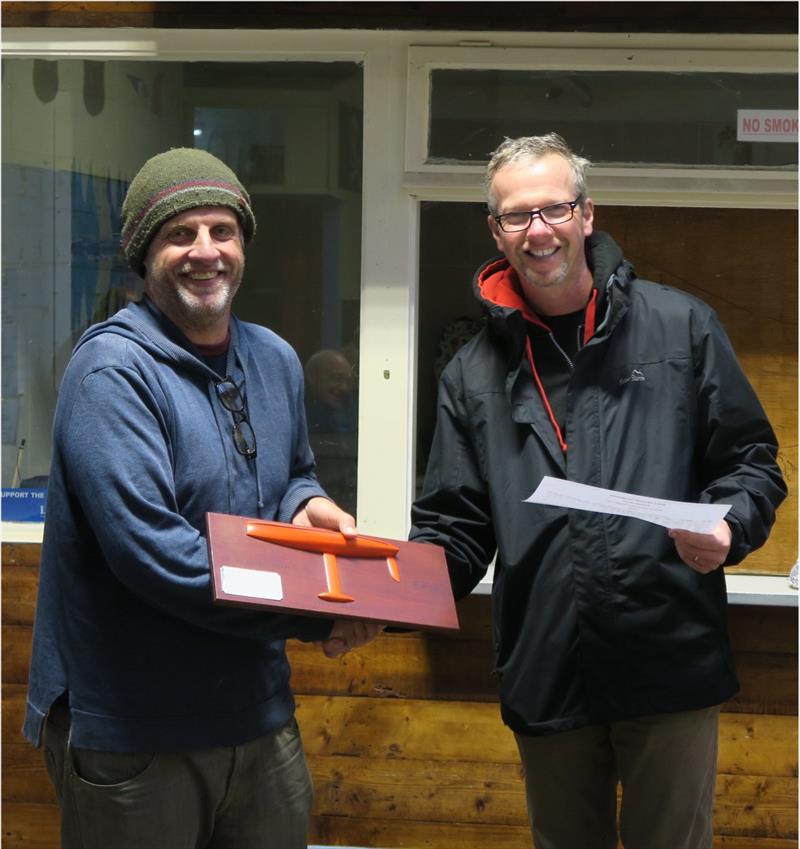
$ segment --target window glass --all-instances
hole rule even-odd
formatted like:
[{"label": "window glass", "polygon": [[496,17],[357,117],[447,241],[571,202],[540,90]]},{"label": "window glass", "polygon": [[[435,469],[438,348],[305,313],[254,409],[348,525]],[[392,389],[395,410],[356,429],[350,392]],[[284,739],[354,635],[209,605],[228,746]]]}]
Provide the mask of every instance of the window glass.
[{"label": "window glass", "polygon": [[[780,446],[778,459],[791,493],[778,515],[778,521],[767,545],[746,559],[745,571],[786,575],[797,556],[797,298],[797,212],[793,210],[757,210],[605,206],[595,206],[595,229],[610,233],[641,277],[682,289],[710,304],[721,318],[742,365],[774,427]],[[488,229],[486,207],[480,203],[422,202],[420,214],[420,242],[417,397],[417,495],[421,489],[435,428],[438,376],[452,357],[483,325],[484,314],[473,292],[472,283],[477,268],[498,253]],[[752,252],[752,244],[769,244],[770,251]],[[531,477],[531,493],[539,482]]]},{"label": "window glass", "polygon": [[539,135],[554,130],[568,139],[578,138],[595,163],[633,163],[717,167],[785,167],[797,165],[797,144],[785,142],[737,142],[737,110],[797,110],[797,75],[781,74],[532,71],[436,69],[431,72],[430,124],[428,158],[429,163],[457,161],[469,163],[485,161],[505,136]]},{"label": "window glass", "polygon": [[362,70],[356,63],[215,63],[9,59],[3,60],[2,105],[2,395],[2,487],[45,486],[49,469],[52,417],[60,378],[75,341],[85,329],[141,295],[142,281],[127,267],[119,249],[120,209],[128,184],[146,158],[171,147],[192,146],[209,150],[232,167],[250,192],[258,224],[256,239],[248,248],[245,279],[234,306],[238,317],[270,327],[293,344],[308,373],[308,413],[321,482],[346,508],[356,510],[357,378],[360,283]]}]

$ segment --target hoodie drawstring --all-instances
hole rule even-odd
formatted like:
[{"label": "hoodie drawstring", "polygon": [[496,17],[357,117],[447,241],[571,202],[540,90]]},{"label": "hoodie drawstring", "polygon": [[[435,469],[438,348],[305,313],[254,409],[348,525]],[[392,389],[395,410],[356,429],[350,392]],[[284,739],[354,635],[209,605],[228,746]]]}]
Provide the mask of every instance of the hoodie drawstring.
[{"label": "hoodie drawstring", "polygon": [[[256,483],[257,504],[259,516],[264,507],[263,495],[259,470],[259,460],[258,453],[252,460]],[[229,362],[234,359],[241,370],[243,377],[244,386],[247,387],[248,383],[247,372],[245,366],[240,357],[238,347],[232,345],[231,356]]]}]

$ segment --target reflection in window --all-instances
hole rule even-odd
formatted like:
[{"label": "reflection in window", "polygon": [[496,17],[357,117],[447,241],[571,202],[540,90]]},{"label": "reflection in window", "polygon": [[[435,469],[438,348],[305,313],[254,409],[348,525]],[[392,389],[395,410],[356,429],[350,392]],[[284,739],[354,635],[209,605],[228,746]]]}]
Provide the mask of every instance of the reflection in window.
[{"label": "reflection in window", "polygon": [[[2,337],[2,486],[45,485],[50,463],[50,434],[57,387],[75,341],[92,322],[101,321],[141,294],[142,280],[126,266],[118,246],[121,204],[130,181],[146,158],[173,146],[201,147],[223,159],[237,172],[250,193],[258,223],[257,236],[247,251],[247,271],[234,307],[238,317],[271,327],[293,345],[304,365],[319,351],[337,351],[351,363],[357,362],[360,285],[362,70],[355,63],[210,63],[7,59],[3,60]],[[341,440],[330,462],[327,442],[320,443],[319,478],[350,510],[355,510],[357,373],[351,366],[348,390],[348,441]],[[345,434],[338,412],[327,423],[322,409],[315,411],[318,432]]]},{"label": "reflection in window", "polygon": [[431,114],[428,162],[454,161],[483,162],[504,138],[559,132],[580,152],[589,153],[594,163],[633,163],[720,167],[791,167],[798,163],[796,143],[737,142],[737,109],[797,110],[797,76],[786,74],[530,71],[442,69],[431,71]]},{"label": "reflection in window", "polygon": [[[778,460],[790,478],[797,467],[797,393],[786,392],[786,386],[797,386],[797,234],[798,218],[796,210],[750,210],[599,205],[595,207],[594,229],[610,233],[640,277],[684,290],[708,303],[719,314],[739,358],[776,431],[781,449]],[[480,265],[498,254],[487,225],[487,210],[484,204],[424,201],[420,205],[420,243],[418,329],[417,336],[416,480],[419,495],[430,451],[436,422],[438,377],[455,352],[481,329],[485,314],[475,296],[471,282]],[[754,244],[771,244],[772,250],[754,255],[749,247]],[[787,539],[796,540],[796,533],[788,533]]]},{"label": "reflection in window", "polygon": [[439,376],[451,358],[482,326],[484,313],[472,290],[472,278],[479,266],[498,253],[487,224],[487,210],[484,204],[425,201],[420,204],[420,244],[417,375],[416,491],[419,495],[432,442],[436,417],[436,401]]},{"label": "reflection in window", "polygon": [[351,513],[355,513],[356,468],[354,463],[357,447],[358,400],[357,391],[357,351],[354,345],[341,349],[322,349],[311,356],[305,364],[306,407],[310,441],[328,494]]}]

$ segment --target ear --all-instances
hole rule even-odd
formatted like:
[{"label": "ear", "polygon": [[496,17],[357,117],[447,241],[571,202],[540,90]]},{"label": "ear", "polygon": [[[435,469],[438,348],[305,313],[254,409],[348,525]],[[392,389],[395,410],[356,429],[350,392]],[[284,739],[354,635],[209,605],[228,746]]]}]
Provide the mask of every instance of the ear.
[{"label": "ear", "polygon": [[582,211],[583,231],[584,238],[592,234],[594,221],[594,210],[592,198],[587,197],[583,202],[581,206]]},{"label": "ear", "polygon": [[503,239],[503,234],[493,216],[491,214],[487,216],[487,223],[491,234],[496,244],[499,251],[505,253]]}]

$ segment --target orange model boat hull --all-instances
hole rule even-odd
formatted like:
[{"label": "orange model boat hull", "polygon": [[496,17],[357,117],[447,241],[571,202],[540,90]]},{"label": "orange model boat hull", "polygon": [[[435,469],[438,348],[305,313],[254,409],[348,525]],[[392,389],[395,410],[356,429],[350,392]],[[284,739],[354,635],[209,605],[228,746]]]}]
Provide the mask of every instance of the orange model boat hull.
[{"label": "orange model boat hull", "polygon": [[360,558],[392,558],[400,552],[398,547],[382,540],[361,536],[349,539],[339,532],[325,529],[285,525],[263,522],[247,522],[247,535],[265,541],[301,550]]}]

